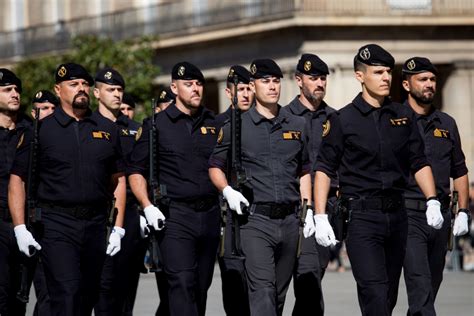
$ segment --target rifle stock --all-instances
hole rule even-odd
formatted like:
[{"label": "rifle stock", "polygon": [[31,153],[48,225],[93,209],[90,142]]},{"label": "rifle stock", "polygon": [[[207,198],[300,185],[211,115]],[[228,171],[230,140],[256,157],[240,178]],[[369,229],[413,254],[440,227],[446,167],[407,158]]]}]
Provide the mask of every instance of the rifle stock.
[{"label": "rifle stock", "polygon": [[[31,223],[34,223],[40,219],[40,211],[36,209],[36,198],[34,194],[34,189],[36,181],[37,153],[38,144],[39,108],[35,108],[35,118],[33,126],[33,137],[30,144],[30,148],[28,164],[28,168],[26,188],[26,204],[24,216],[25,225],[28,230],[33,233],[31,227]],[[25,256],[20,263],[20,287],[15,297],[22,303],[29,303],[29,286],[28,281],[29,269],[28,260],[33,260],[35,259],[30,259]],[[30,255],[35,256],[37,251],[33,246],[29,246],[29,251]]]},{"label": "rifle stock", "polygon": [[300,229],[298,241],[297,252],[297,258],[299,258],[301,254],[302,242],[304,237],[303,235],[303,231],[306,217],[308,208],[307,202],[308,204],[308,200],[305,198],[303,201],[302,209],[300,219]]},{"label": "rifle stock", "polygon": [[452,251],[453,250],[454,242],[453,229],[455,218],[457,214],[458,195],[458,191],[453,191],[453,194],[450,208],[451,216],[451,220],[449,232],[448,241],[448,246],[447,244],[448,251]]},{"label": "rifle stock", "polygon": [[[149,166],[149,179],[148,177],[150,199],[153,205],[157,206],[162,195],[166,195],[165,190],[158,184],[158,180],[156,168],[156,160],[157,156],[156,147],[156,133],[157,133],[155,121],[156,102],[154,98],[151,102],[152,113],[150,118],[151,122],[151,127],[149,131],[149,151],[150,155]],[[149,270],[151,272],[161,272],[160,262],[159,264],[160,257],[160,253],[158,241],[156,236],[157,232],[152,225],[147,225],[150,232],[148,249],[150,257],[152,260]],[[157,224],[161,230],[164,226],[164,222],[160,219]]]}]

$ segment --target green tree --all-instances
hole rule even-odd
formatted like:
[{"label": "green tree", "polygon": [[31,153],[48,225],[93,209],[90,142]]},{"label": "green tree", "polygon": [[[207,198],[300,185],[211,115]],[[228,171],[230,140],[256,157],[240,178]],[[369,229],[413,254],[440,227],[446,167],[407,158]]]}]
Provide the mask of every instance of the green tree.
[{"label": "green tree", "polygon": [[[31,102],[35,92],[42,89],[53,90],[54,86],[55,70],[60,63],[67,62],[74,62],[83,65],[93,77],[98,70],[104,67],[113,67],[121,73],[126,83],[126,91],[132,94],[137,102],[147,105],[145,112],[142,105],[137,107],[135,120],[140,121],[151,112],[149,100],[153,97],[154,88],[152,82],[159,73],[161,69],[153,63],[154,51],[152,47],[153,37],[145,37],[114,42],[111,38],[105,38],[92,35],[81,35],[72,39],[72,48],[64,54],[48,56],[21,61],[15,67],[15,72],[22,80],[23,85],[22,104],[28,111],[31,107]],[[96,109],[97,103],[91,92],[92,108]]]}]

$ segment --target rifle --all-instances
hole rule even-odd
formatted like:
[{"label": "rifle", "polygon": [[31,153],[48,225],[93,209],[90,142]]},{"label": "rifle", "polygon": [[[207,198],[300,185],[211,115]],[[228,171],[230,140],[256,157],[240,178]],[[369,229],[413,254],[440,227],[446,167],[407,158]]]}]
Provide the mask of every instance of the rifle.
[{"label": "rifle", "polygon": [[[35,118],[33,126],[33,137],[30,143],[30,148],[28,164],[28,170],[26,188],[26,204],[24,218],[26,228],[30,231],[33,232],[31,224],[40,220],[41,216],[40,209],[36,209],[36,198],[34,194],[34,189],[36,181],[37,155],[38,143],[39,143],[38,138],[39,116],[40,109],[35,107]],[[29,299],[29,284],[28,280],[29,276],[29,265],[27,262],[28,258],[25,258],[20,264],[20,287],[15,297],[22,303],[28,303]],[[29,253],[34,256],[36,254],[36,250],[33,246],[29,246]]]},{"label": "rifle", "polygon": [[[151,103],[152,110],[152,114],[150,118],[151,122],[151,127],[149,131],[149,180],[148,178],[150,199],[153,205],[157,205],[159,201],[166,193],[166,188],[158,184],[156,165],[157,152],[156,147],[156,133],[157,133],[155,121],[155,116],[156,104],[154,99],[152,99]],[[151,272],[160,272],[161,268],[159,263],[160,253],[158,242],[156,235],[156,231],[152,225],[148,225],[149,231],[150,229],[148,250],[152,261],[149,270]],[[158,224],[160,229],[164,227],[164,222],[159,219]]]},{"label": "rifle", "polygon": [[[249,185],[250,181],[250,178],[242,164],[241,145],[241,111],[238,105],[238,88],[237,90],[238,82],[238,78],[235,74],[233,78],[234,90],[234,94],[232,102],[233,104],[233,109],[231,112],[231,156],[232,166],[230,179],[233,184],[234,189],[240,191],[252,204],[253,195]],[[244,213],[246,210],[245,205],[241,202],[241,209]]]},{"label": "rifle", "polygon": [[297,258],[299,258],[301,254],[301,250],[303,238],[304,238],[303,233],[304,226],[308,208],[307,202],[308,204],[308,200],[305,198],[304,200],[303,198],[303,203],[301,212],[300,221],[300,229],[298,241],[297,252]]},{"label": "rifle", "polygon": [[454,242],[453,229],[454,223],[457,213],[458,195],[458,191],[453,191],[452,201],[451,204],[450,208],[451,216],[451,220],[449,232],[448,241],[448,246],[447,244],[448,251],[452,251],[453,249]]},{"label": "rifle", "polygon": [[118,210],[117,209],[115,206],[115,202],[116,200],[114,197],[112,200],[111,207],[109,210],[109,211],[106,224],[106,231],[107,229],[106,236],[106,246],[108,243],[109,239],[112,229],[114,225]]}]

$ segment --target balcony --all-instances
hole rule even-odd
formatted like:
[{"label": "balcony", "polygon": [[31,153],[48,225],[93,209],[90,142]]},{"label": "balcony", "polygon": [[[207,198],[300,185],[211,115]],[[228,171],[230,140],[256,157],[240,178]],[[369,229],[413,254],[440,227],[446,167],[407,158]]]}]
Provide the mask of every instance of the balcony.
[{"label": "balcony", "polygon": [[175,38],[208,32],[233,29],[253,25],[265,25],[269,22],[285,22],[302,25],[346,26],[361,25],[474,25],[474,0],[291,0],[245,0],[229,2],[223,1],[213,1],[217,4],[210,5],[211,1],[193,1],[178,0],[143,8],[126,10],[98,16],[88,17],[46,25],[40,25],[11,32],[0,33],[0,60],[15,59],[53,52],[59,52],[69,49],[71,36],[83,34],[95,34],[112,38],[118,40],[145,35],[158,35],[160,39]]}]

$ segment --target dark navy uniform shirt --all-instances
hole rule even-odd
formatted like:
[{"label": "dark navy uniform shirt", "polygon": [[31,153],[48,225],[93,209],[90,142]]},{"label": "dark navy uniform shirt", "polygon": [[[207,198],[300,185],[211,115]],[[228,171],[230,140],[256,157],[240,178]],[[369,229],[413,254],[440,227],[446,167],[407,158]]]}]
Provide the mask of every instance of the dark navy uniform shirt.
[{"label": "dark navy uniform shirt", "polygon": [[[300,102],[298,95],[286,106],[282,109],[290,112],[291,114],[304,117],[306,121],[308,133],[307,138],[309,158],[313,168],[316,162],[323,133],[325,129],[326,123],[330,114],[335,112],[336,110],[329,106],[323,101],[321,103],[316,111],[312,112]],[[331,187],[336,188],[337,186],[337,178],[331,180]],[[312,178],[314,181],[314,170],[312,170]]]},{"label": "dark navy uniform shirt", "polygon": [[[468,170],[465,163],[465,158],[461,146],[461,142],[457,126],[455,120],[447,114],[434,109],[429,115],[420,115],[413,111],[418,127],[419,132],[424,141],[426,156],[431,165],[436,185],[437,193],[440,198],[447,198],[450,194],[450,178],[456,179],[467,174]],[[416,199],[423,199],[425,198],[413,176],[411,176],[404,197]],[[412,110],[407,102],[403,105]]]},{"label": "dark navy uniform shirt", "polygon": [[128,157],[131,152],[132,152],[135,141],[136,136],[141,125],[137,122],[131,119],[125,115],[119,115],[115,123],[116,123],[120,133],[120,139],[123,155],[124,157]]},{"label": "dark navy uniform shirt", "polygon": [[[242,114],[242,164],[245,169],[250,180],[250,185],[253,191],[253,203],[274,203],[289,204],[296,203],[300,200],[299,185],[299,176],[310,172],[310,163],[307,150],[305,123],[303,118],[292,115],[285,111],[279,110],[278,116],[271,120],[267,119],[257,112],[256,108],[254,107]],[[221,169],[225,172],[226,161],[231,147],[230,122],[224,125],[217,145],[209,161],[210,167],[216,167]]]},{"label": "dark navy uniform shirt", "polygon": [[339,184],[342,195],[346,197],[379,196],[392,191],[402,192],[407,184],[410,172],[414,173],[425,166],[429,165],[424,152],[423,142],[418,132],[415,116],[411,110],[397,103],[392,102],[387,98],[381,108],[372,107],[364,100],[360,93],[352,102],[337,112],[330,116],[328,134],[323,138],[316,165],[316,171],[322,171],[332,178],[339,170]]},{"label": "dark navy uniform shirt", "polygon": [[[77,121],[68,115],[60,107],[55,110],[53,114],[43,119],[40,123],[39,130],[38,167],[38,188],[37,197],[40,202],[47,202],[62,205],[84,205],[108,202],[113,196],[113,190],[111,176],[116,173],[123,172],[125,168],[119,138],[119,131],[114,122],[104,117],[97,112],[89,112],[84,119]],[[23,149],[18,150],[12,172],[26,181],[29,150],[29,142]]]},{"label": "dark navy uniform shirt", "polygon": [[[216,142],[218,131],[215,125],[215,115],[209,110],[203,107],[199,108],[198,112],[192,117],[180,111],[173,102],[166,110],[155,114],[155,123],[157,131],[156,140],[157,146],[157,169],[159,184],[166,185],[167,197],[174,199],[184,199],[189,200],[208,197],[216,197],[218,193],[209,178],[207,162]],[[149,159],[149,132],[151,128],[151,120],[145,120],[129,160],[128,174],[141,174],[146,178],[148,177]]]},{"label": "dark navy uniform shirt", "polygon": [[219,129],[229,120],[231,120],[232,111],[232,107],[230,105],[227,110],[224,112],[217,115],[215,120],[218,128]]},{"label": "dark navy uniform shirt", "polygon": [[31,132],[32,122],[26,117],[22,115],[18,117],[15,128],[11,130],[1,127],[0,128],[0,209],[6,209],[8,204],[8,184],[10,175],[10,171],[12,167],[17,149],[17,148],[24,147],[28,140],[25,141],[25,133],[27,134]]}]

